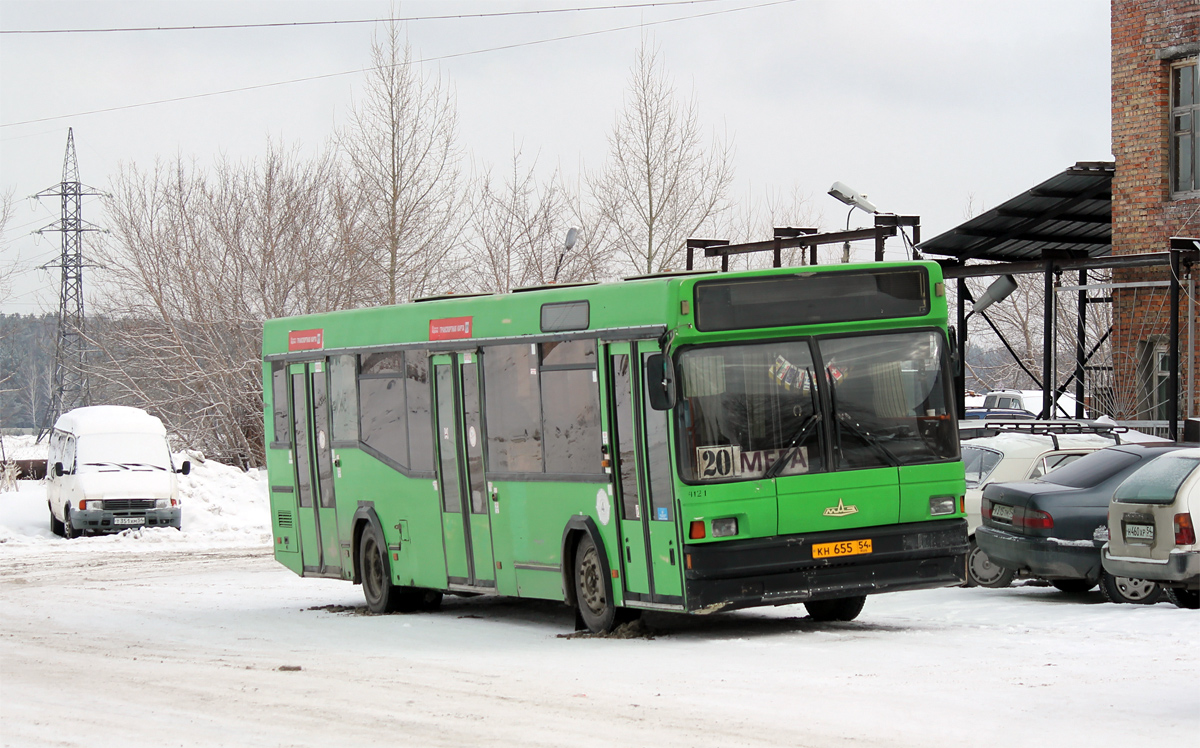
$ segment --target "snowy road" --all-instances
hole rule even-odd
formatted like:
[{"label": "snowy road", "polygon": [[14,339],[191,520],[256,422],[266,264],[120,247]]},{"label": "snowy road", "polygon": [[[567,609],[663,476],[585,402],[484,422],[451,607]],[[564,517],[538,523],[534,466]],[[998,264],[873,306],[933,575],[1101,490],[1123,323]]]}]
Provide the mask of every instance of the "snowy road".
[{"label": "snowy road", "polygon": [[55,540],[25,545],[0,544],[0,724],[4,746],[367,746],[371,745],[892,746],[1189,746],[1200,731],[1200,678],[1197,667],[1200,615],[1165,604],[1139,608],[1101,603],[1098,592],[1072,598],[1045,586],[901,593],[870,598],[862,617],[849,624],[816,624],[799,605],[698,618],[659,615],[648,618],[655,639],[559,638],[572,630],[573,617],[563,605],[450,596],[438,613],[380,616],[312,609],[316,606],[362,606],[361,590],[343,582],[298,579],[271,560],[268,547],[192,547]]}]

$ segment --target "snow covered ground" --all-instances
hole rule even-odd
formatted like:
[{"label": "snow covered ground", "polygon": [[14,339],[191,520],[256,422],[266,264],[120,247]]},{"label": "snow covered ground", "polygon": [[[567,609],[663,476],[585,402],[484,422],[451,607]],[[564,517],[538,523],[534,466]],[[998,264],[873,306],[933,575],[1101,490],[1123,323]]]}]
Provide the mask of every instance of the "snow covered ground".
[{"label": "snow covered ground", "polygon": [[1200,730],[1200,614],[1163,603],[1147,607],[1104,604],[1097,592],[1074,597],[1031,584],[1002,590],[956,589],[874,596],[854,623],[818,624],[799,605],[702,617],[656,614],[645,619],[653,638],[572,638],[573,614],[559,603],[448,597],[439,613],[364,616],[361,590],[345,582],[297,578],[271,560],[266,490],[259,476],[204,462],[184,482],[184,532],[158,528],[70,541],[51,536],[41,486],[32,482],[0,497],[0,735],[5,746],[456,746],[465,745],[578,746],[1191,746]]}]

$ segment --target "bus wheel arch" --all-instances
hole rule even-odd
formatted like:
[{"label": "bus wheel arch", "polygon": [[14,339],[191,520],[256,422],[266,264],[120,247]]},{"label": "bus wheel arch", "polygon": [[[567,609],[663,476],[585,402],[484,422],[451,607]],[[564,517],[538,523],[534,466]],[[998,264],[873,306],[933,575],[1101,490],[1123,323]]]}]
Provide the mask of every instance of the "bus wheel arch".
[{"label": "bus wheel arch", "polygon": [[590,517],[576,516],[571,519],[564,531],[562,550],[563,589],[566,602],[578,611],[584,625],[594,633],[604,633],[611,630],[623,620],[614,600],[612,577],[604,544],[597,527]]}]

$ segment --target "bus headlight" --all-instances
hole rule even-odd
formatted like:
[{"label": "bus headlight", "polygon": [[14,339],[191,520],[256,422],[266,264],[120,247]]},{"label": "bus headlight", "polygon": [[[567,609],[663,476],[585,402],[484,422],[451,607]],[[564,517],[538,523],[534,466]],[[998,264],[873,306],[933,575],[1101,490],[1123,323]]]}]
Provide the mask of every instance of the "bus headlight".
[{"label": "bus headlight", "polygon": [[929,512],[931,516],[936,516],[954,514],[956,510],[956,497],[952,496],[936,496],[929,499]]},{"label": "bus headlight", "polygon": [[738,525],[737,518],[733,517],[714,519],[712,522],[712,533],[713,537],[727,537],[737,535],[738,531]]}]

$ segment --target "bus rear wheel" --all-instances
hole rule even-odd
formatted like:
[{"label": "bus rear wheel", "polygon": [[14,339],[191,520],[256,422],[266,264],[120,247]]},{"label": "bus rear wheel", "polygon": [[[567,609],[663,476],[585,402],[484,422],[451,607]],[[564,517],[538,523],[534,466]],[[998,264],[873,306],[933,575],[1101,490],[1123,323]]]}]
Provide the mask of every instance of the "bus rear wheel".
[{"label": "bus rear wheel", "polygon": [[402,590],[392,584],[386,556],[386,550],[373,527],[367,529],[363,534],[359,546],[359,556],[362,585],[368,608],[373,614],[386,614],[396,610],[402,596]]},{"label": "bus rear wheel", "polygon": [[617,608],[608,592],[608,587],[598,548],[590,535],[584,535],[576,549],[575,570],[575,593],[578,609],[585,625],[593,633],[606,633],[611,631],[618,622]]},{"label": "bus rear wheel", "polygon": [[822,622],[839,621],[850,621],[855,619],[861,612],[865,604],[866,596],[854,596],[845,598],[804,603],[806,609],[813,620]]}]

